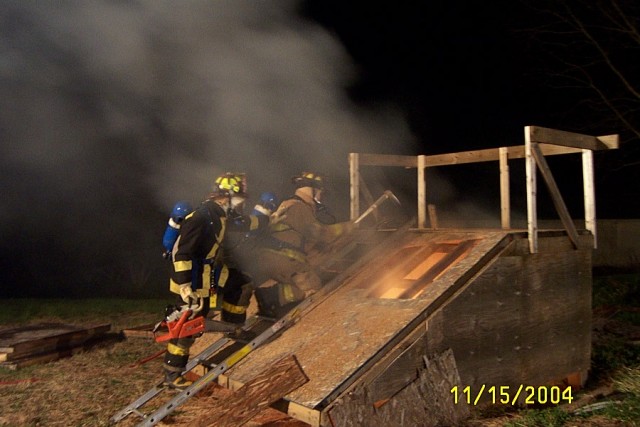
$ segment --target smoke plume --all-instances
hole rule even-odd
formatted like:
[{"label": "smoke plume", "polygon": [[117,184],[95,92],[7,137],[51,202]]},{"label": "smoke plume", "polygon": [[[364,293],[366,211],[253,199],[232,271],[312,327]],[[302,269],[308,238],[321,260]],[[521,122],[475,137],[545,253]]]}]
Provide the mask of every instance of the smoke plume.
[{"label": "smoke plume", "polygon": [[348,152],[403,153],[413,140],[399,112],[389,109],[374,112],[356,108],[343,90],[358,76],[341,44],[328,31],[296,14],[296,1],[257,2],[252,0],[182,1],[143,0],[137,1],[97,0],[54,2],[19,0],[4,2],[0,12],[0,158],[1,167],[0,230],[4,296],[96,295],[166,293],[166,274],[159,245],[167,216],[175,200],[187,200],[197,204],[208,192],[215,176],[226,171],[247,172],[250,194],[256,198],[263,191],[275,191],[282,197],[291,193],[290,177],[304,169],[329,175],[337,210],[346,220],[348,197]]}]

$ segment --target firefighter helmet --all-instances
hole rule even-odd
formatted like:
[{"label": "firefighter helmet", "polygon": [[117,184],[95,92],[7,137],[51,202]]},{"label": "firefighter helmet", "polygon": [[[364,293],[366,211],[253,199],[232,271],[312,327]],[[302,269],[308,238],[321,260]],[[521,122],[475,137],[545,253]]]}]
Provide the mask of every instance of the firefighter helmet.
[{"label": "firefighter helmet", "polygon": [[246,189],[246,177],[244,174],[226,173],[226,174],[219,176],[215,181],[212,192],[214,196],[239,197],[247,198]]},{"label": "firefighter helmet", "polygon": [[311,172],[304,172],[300,175],[292,178],[293,183],[295,184],[297,188],[306,187],[310,187],[318,189],[324,189],[324,179],[321,175]]}]

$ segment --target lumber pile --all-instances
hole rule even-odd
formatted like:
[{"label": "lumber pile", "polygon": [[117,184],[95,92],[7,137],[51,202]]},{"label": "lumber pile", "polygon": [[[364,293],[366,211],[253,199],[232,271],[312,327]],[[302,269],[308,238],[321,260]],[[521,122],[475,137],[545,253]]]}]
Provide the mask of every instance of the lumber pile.
[{"label": "lumber pile", "polygon": [[65,324],[53,323],[43,323],[31,325],[4,329],[0,329],[0,367],[15,370],[28,366],[57,360],[90,348],[97,343],[104,340],[111,326],[110,324],[100,324],[83,327]]}]

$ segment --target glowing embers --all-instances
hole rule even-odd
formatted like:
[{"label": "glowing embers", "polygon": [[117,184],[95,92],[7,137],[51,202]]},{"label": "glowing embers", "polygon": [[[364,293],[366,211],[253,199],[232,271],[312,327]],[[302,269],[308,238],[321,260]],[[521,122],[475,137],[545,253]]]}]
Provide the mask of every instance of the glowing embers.
[{"label": "glowing embers", "polygon": [[384,262],[363,277],[357,288],[370,289],[366,296],[387,299],[413,299],[420,295],[426,287],[453,266],[460,260],[464,258],[477,241],[473,240],[465,240],[461,241],[429,242],[424,245],[405,246],[394,253]]}]

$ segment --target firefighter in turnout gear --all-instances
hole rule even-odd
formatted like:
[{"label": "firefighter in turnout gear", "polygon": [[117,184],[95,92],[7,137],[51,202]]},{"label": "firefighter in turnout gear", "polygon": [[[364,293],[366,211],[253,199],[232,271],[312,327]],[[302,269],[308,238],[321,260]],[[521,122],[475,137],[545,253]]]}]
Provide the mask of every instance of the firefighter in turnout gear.
[{"label": "firefighter in turnout gear", "polygon": [[353,228],[353,222],[346,222],[327,224],[320,221],[317,216],[324,184],[323,176],[310,172],[304,172],[292,180],[296,188],[294,196],[283,201],[273,216],[283,219],[271,224],[268,237],[263,239],[263,246],[259,251],[257,266],[255,293],[260,313],[267,316],[279,318],[308,296],[320,289],[322,285],[321,279],[313,270],[308,258],[309,251],[315,244],[329,244]]},{"label": "firefighter in turnout gear", "polygon": [[[199,207],[186,216],[180,227],[179,235],[171,253],[170,291],[179,295],[180,304],[192,307],[194,312],[193,316],[206,316],[210,307],[210,297],[215,290],[215,283],[212,284],[212,272],[221,261],[221,250],[227,231],[234,230],[245,232],[268,226],[269,217],[250,217],[239,215],[238,210],[247,199],[245,175],[228,173],[216,179],[212,193]],[[165,385],[172,388],[183,389],[192,384],[182,376],[189,357],[189,350],[195,340],[195,335],[184,338],[171,339],[168,344],[163,366],[165,373]],[[222,267],[219,280],[225,284],[222,296],[223,320],[225,320],[225,303],[232,319],[240,311],[245,312],[240,307],[244,296],[248,307],[252,284],[248,283],[249,297],[243,295],[244,277],[239,277],[228,268]]]}]

